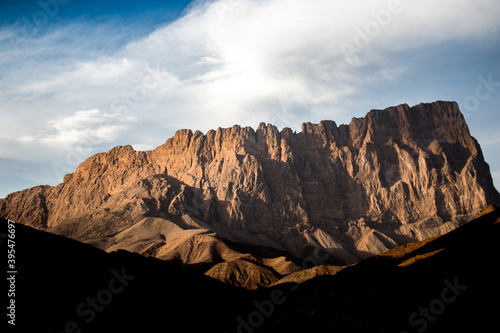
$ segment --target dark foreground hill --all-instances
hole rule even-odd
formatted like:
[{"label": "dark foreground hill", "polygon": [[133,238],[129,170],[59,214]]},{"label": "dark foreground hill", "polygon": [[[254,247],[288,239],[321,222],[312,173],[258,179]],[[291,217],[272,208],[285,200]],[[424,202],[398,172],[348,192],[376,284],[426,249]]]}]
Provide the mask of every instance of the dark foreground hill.
[{"label": "dark foreground hill", "polygon": [[[399,247],[346,268],[332,276],[319,276],[300,284],[285,283],[253,292],[233,287],[187,269],[177,262],[167,262],[123,251],[108,253],[75,241],[20,225],[16,225],[16,330],[20,332],[147,332],[160,331],[211,332],[448,332],[468,330],[483,331],[496,327],[497,300],[500,295],[498,284],[500,275],[496,264],[500,255],[497,243],[500,235],[500,211],[490,205],[482,215],[454,231],[436,238]],[[2,238],[2,251],[6,252],[5,238]],[[3,232],[7,222],[2,220]]]},{"label": "dark foreground hill", "polygon": [[498,243],[500,232],[500,210],[490,205],[477,218],[448,234],[425,241],[405,245],[367,259],[332,276],[321,276],[305,282],[276,313],[264,331],[275,332],[450,332],[466,331],[483,332],[497,328],[496,318],[498,307],[495,302],[500,295],[498,261],[500,254]]},{"label": "dark foreground hill", "polygon": [[[158,329],[171,330],[181,327],[184,332],[200,332],[208,327],[213,331],[221,331],[229,317],[236,317],[240,308],[233,305],[250,303],[245,290],[236,288],[182,267],[179,262],[168,262],[125,251],[107,253],[92,246],[25,226],[16,223],[16,261],[17,269],[15,289],[16,317],[16,332],[153,332]],[[2,248],[6,254],[5,239],[2,239]],[[2,232],[6,224],[2,219]]]}]

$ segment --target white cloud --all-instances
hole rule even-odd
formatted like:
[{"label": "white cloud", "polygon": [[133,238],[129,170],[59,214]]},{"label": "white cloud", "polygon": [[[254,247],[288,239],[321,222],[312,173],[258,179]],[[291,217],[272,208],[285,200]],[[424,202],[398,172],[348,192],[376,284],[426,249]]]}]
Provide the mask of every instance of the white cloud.
[{"label": "white cloud", "polygon": [[139,144],[132,144],[133,148],[137,151],[146,151],[155,149],[157,147],[150,145],[146,145],[138,143]]},{"label": "white cloud", "polygon": [[[416,48],[421,49],[444,40],[480,36],[499,28],[500,5],[487,0],[469,1],[420,1],[374,0],[370,1],[292,0],[259,1],[253,0],[197,1],[188,13],[177,21],[160,28],[141,40],[131,42],[111,54],[97,55],[83,61],[75,61],[75,48],[85,53],[74,41],[69,44],[59,42],[67,39],[71,32],[89,31],[76,24],[34,41],[27,54],[48,56],[53,51],[64,50],[65,57],[35,61],[33,77],[11,78],[19,84],[9,97],[24,100],[38,100],[43,97],[49,102],[72,105],[76,108],[94,107],[105,110],[118,101],[126,101],[128,111],[149,118],[169,119],[176,118],[176,126],[192,126],[206,130],[221,124],[230,126],[229,121],[248,124],[275,118],[275,113],[287,114],[287,122],[298,126],[298,110],[314,115],[330,107],[333,113],[344,111],[342,102],[360,93],[364,87],[380,80],[396,81],[407,71],[404,62],[395,63],[389,56],[396,50]],[[98,40],[102,46],[108,37],[110,43],[117,43],[121,34],[97,34],[106,30],[100,26],[88,37],[80,35],[70,40],[84,40],[85,47]],[[141,89],[144,81],[153,71],[169,78],[153,89]],[[341,45],[353,45],[359,52],[355,53],[357,67],[347,63]],[[368,66],[376,66],[374,70],[364,70]]]},{"label": "white cloud", "polygon": [[[39,141],[48,145],[54,145],[68,149],[71,148],[77,149],[83,147],[90,150],[96,146],[106,142],[112,142],[124,128],[123,124],[134,119],[130,117],[124,117],[124,115],[117,113],[112,114],[104,113],[97,109],[90,110],[78,111],[72,115],[65,117],[59,117],[48,122],[49,127],[47,131],[39,136]],[[47,132],[56,132],[52,134],[47,134]]]},{"label": "white cloud", "polygon": [[[26,39],[16,50],[9,47],[8,38],[15,31],[9,27],[0,29],[0,130],[4,137],[22,144],[75,147],[89,138],[114,145],[121,138],[140,148],[150,148],[164,140],[177,128],[207,129],[236,124],[256,126],[261,121],[271,122],[280,127],[288,126],[298,130],[301,122],[323,119],[349,119],[349,110],[374,89],[386,84],[405,85],[402,81],[415,71],[414,65],[398,57],[405,52],[419,54],[440,43],[496,37],[500,29],[500,3],[489,0],[422,0],[418,1],[398,0],[221,0],[194,2],[186,15],[138,40],[127,38],[134,27],[113,26],[116,22],[97,24],[83,21],[60,27],[33,39]],[[357,49],[353,62],[347,61],[341,45],[351,45]],[[397,7],[388,18],[383,15]],[[8,146],[0,154],[7,154]]]}]

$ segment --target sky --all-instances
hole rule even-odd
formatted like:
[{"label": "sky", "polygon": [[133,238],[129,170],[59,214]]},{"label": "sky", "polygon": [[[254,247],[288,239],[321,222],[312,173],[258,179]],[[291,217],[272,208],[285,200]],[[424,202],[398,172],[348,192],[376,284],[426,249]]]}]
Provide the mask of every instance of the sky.
[{"label": "sky", "polygon": [[88,157],[116,146],[130,144],[137,150],[149,150],[161,145],[179,129],[208,130],[237,124],[256,128],[261,121],[299,131],[302,122],[318,122],[327,118],[347,125],[353,117],[363,117],[370,109],[380,109],[405,103],[410,105],[441,100],[458,102],[473,136],[479,141],[496,185],[500,188],[500,137],[497,132],[500,118],[500,2],[493,0],[243,0],[148,1],[76,0],[2,0],[0,9],[0,198],[12,192],[43,184],[56,185]]}]

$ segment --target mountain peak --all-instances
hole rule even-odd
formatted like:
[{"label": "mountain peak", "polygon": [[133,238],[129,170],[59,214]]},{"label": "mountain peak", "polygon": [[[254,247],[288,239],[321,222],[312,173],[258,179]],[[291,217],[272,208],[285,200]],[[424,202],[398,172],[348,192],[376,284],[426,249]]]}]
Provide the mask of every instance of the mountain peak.
[{"label": "mountain peak", "polygon": [[220,260],[213,250],[195,260],[190,254],[188,243],[201,238],[212,244],[227,242],[257,246],[286,252],[295,257],[304,258],[320,250],[329,253],[324,262],[348,264],[398,245],[439,235],[458,227],[490,203],[499,204],[500,196],[493,186],[489,169],[475,139],[471,137],[466,123],[456,103],[440,101],[411,107],[405,104],[381,110],[371,110],[364,118],[353,118],[350,124],[337,126],[334,121],[324,120],[318,124],[304,123],[299,134],[286,127],[280,131],[274,125],[261,123],[257,129],[237,125],[206,132],[181,130],[153,151],[137,152],[130,146],[116,147],[106,153],[97,154],[84,162],[58,186],[30,189],[12,194],[0,202],[0,215],[26,224],[97,244],[104,249],[125,238],[126,229],[153,218],[165,223],[161,233],[172,235],[171,243],[142,231],[144,239],[137,235],[125,247],[160,257],[180,257],[187,262]]}]

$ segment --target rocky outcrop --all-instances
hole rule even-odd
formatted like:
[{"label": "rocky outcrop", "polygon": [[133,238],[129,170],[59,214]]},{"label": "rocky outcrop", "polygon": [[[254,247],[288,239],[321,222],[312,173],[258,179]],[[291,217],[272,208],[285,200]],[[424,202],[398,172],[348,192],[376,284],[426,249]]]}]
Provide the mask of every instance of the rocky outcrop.
[{"label": "rocky outcrop", "polygon": [[205,274],[220,281],[240,287],[250,290],[255,290],[272,284],[279,280],[280,275],[268,267],[259,264],[254,262],[238,258],[237,260],[219,263],[206,272]]},{"label": "rocky outcrop", "polygon": [[269,285],[270,287],[286,283],[291,283],[296,284],[305,282],[319,276],[326,276],[324,275],[332,276],[336,274],[346,267],[348,266],[345,266],[320,265],[314,267],[306,269],[292,273],[281,279]]},{"label": "rocky outcrop", "polygon": [[182,129],[164,144],[152,151],[134,151],[131,146],[118,147],[87,159],[57,187],[42,186],[11,194],[0,202],[0,215],[28,225],[91,243],[102,248],[124,248],[162,258],[176,258],[188,263],[217,262],[232,260],[246,253],[227,244],[244,244],[288,253],[295,258],[313,257],[319,262],[339,265],[348,264],[399,245],[443,234],[454,229],[475,215],[489,203],[500,204],[500,196],[493,186],[489,169],[478,144],[471,135],[457,104],[452,102],[437,102],[410,107],[406,105],[371,111],[363,118],[353,118],[350,124],[337,126],[334,121],[323,121],[318,124],[305,123],[298,134],[287,127],[280,131],[270,124],[260,124],[256,130],[235,125],[231,128],[212,130],[205,134]]}]

